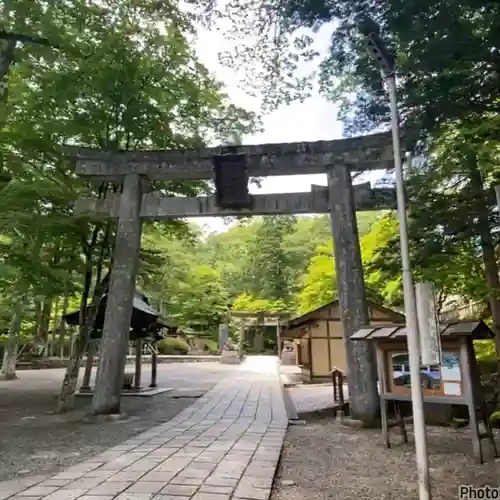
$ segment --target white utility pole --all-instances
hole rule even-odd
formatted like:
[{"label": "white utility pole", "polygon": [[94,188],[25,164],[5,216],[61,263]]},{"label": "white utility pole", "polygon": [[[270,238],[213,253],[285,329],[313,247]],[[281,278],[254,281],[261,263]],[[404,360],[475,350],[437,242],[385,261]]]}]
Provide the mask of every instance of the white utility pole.
[{"label": "white utility pole", "polygon": [[431,496],[427,442],[425,423],[421,377],[420,343],[419,339],[415,292],[411,268],[409,248],[402,157],[395,71],[395,57],[390,54],[380,36],[380,29],[374,21],[366,17],[358,20],[358,29],[365,38],[366,46],[369,54],[376,62],[380,68],[388,88],[390,104],[392,136],[393,140],[394,166],[396,179],[397,211],[399,222],[403,285],[407,341],[409,356],[414,433],[416,452],[416,462],[418,474],[418,492],[419,500],[430,500]]}]

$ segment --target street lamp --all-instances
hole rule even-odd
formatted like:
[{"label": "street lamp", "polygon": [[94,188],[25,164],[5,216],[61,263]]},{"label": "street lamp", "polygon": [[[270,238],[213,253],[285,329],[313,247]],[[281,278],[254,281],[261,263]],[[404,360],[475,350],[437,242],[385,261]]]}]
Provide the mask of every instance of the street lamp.
[{"label": "street lamp", "polygon": [[427,443],[420,369],[420,347],[419,342],[415,292],[414,288],[410,261],[403,173],[401,157],[399,115],[397,107],[397,97],[395,71],[396,62],[394,55],[389,52],[380,36],[380,28],[373,20],[367,17],[358,18],[357,25],[359,32],[363,35],[368,53],[377,63],[387,84],[390,101],[391,121],[393,143],[394,163],[396,179],[397,209],[400,232],[400,237],[404,299],[411,382],[411,394],[418,475],[418,488],[419,500],[431,500]]}]

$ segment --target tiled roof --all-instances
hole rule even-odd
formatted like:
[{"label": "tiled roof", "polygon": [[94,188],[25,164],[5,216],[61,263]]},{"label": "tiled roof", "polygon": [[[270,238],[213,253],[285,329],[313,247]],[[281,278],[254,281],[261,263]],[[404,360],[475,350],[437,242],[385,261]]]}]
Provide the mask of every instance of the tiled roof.
[{"label": "tiled roof", "polygon": [[[492,330],[482,321],[478,320],[473,321],[467,320],[455,320],[455,321],[440,322],[440,333],[442,339],[453,337],[469,336],[476,340],[488,340],[494,337]],[[407,334],[405,325],[401,324],[390,324],[375,327],[369,326],[362,328],[349,338],[352,340],[401,340],[406,339]]]}]

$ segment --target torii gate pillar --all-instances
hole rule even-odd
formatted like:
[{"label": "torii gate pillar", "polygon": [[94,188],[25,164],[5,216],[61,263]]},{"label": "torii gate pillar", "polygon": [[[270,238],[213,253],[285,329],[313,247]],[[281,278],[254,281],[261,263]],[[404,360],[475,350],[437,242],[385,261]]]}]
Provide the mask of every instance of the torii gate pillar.
[{"label": "torii gate pillar", "polygon": [[127,347],[128,343],[140,249],[141,231],[141,220],[140,216],[142,193],[142,179],[138,174],[130,173],[124,177],[123,190],[120,199],[119,214],[110,280],[110,284],[102,337],[99,370],[99,382],[96,386],[92,404],[92,411],[97,414],[112,414],[119,413]]},{"label": "torii gate pillar", "polygon": [[332,232],[334,246],[337,287],[346,349],[348,370],[349,409],[352,417],[366,424],[375,423],[379,415],[379,401],[377,385],[376,359],[372,347],[369,343],[351,342],[350,337],[363,326],[369,325],[369,314],[365,291],[363,271],[351,176],[348,168],[344,165],[336,165],[327,171]]}]

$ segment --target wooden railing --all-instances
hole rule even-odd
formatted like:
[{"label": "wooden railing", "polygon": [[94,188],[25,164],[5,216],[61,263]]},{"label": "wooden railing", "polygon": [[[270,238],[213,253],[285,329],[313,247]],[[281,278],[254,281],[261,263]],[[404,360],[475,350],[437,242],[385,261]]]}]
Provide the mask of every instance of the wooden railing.
[{"label": "wooden railing", "polygon": [[334,402],[338,404],[339,406],[343,407],[345,403],[344,398],[344,393],[343,389],[344,381],[344,375],[343,371],[336,367],[333,367],[330,373],[332,377],[333,395]]}]

